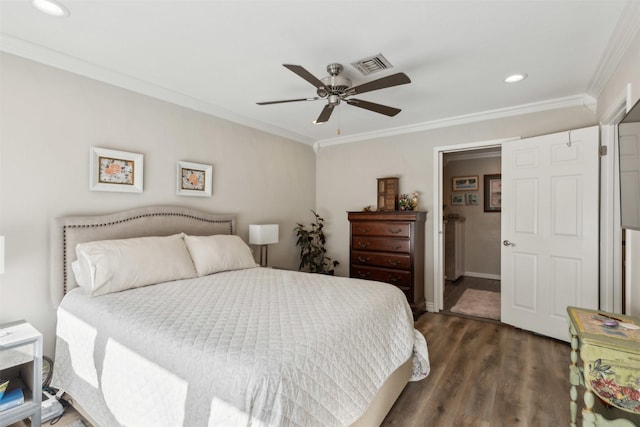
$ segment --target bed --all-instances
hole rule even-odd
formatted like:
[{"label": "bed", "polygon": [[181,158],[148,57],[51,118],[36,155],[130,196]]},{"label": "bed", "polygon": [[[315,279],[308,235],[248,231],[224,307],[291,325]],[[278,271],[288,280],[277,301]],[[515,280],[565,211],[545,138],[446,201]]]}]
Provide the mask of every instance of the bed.
[{"label": "bed", "polygon": [[[248,248],[236,235],[235,216],[203,212],[183,207],[160,206],[134,209],[109,215],[77,216],[56,219],[52,224],[51,295],[58,312],[55,361],[52,385],[65,391],[79,411],[97,426],[211,426],[250,425],[254,426],[379,425],[409,380],[421,380],[430,372],[425,338],[413,328],[412,314],[401,290],[383,283],[258,267],[254,260],[239,262]],[[109,270],[108,282],[119,275],[139,285],[105,290],[80,282],[86,282],[86,272],[78,264],[91,266],[94,280],[100,268],[91,265],[91,251],[114,249],[123,264]],[[172,275],[179,270],[161,257],[164,244],[185,245],[196,274],[179,273],[174,280],[159,280],[168,264]],[[171,254],[172,261],[182,255]]]}]

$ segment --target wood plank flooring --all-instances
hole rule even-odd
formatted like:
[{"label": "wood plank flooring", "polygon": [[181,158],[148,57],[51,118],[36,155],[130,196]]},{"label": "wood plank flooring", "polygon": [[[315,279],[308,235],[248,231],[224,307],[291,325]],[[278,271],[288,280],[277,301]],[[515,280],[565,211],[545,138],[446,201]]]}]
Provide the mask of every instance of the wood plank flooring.
[{"label": "wood plank flooring", "polygon": [[[83,421],[86,427],[93,427],[91,423],[84,418],[72,407],[71,407],[66,410],[64,414],[54,425],[57,427],[65,427],[69,426],[73,424],[79,420]],[[9,427],[30,427],[31,423],[29,419],[26,419],[10,425]],[[53,420],[42,423],[43,427],[51,425],[51,421],[55,420],[55,417]]]},{"label": "wood plank flooring", "polygon": [[[567,343],[536,335],[499,323],[443,314],[425,313],[419,317],[415,325],[427,338],[431,367],[431,375],[422,381],[409,383],[384,421],[382,426],[423,427],[508,427],[515,426],[552,427],[569,425],[569,394],[568,371],[570,347]],[[71,409],[57,425],[63,427],[82,417]]]},{"label": "wood plank flooring", "polygon": [[384,421],[383,426],[481,426],[516,426],[555,427],[569,424],[569,392],[568,371],[570,348],[567,343],[536,335],[502,324],[442,314],[424,313],[416,323],[416,328],[426,336],[430,355],[431,373],[424,381],[409,383]]}]

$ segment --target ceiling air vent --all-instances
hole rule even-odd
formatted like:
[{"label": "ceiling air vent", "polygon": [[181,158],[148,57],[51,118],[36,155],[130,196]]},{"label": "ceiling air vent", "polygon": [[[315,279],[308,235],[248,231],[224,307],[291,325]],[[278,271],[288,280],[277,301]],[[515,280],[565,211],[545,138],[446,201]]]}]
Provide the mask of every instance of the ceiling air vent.
[{"label": "ceiling air vent", "polygon": [[381,53],[380,54],[370,57],[362,59],[351,64],[356,68],[364,75],[368,75],[377,72],[385,70],[394,67]]}]

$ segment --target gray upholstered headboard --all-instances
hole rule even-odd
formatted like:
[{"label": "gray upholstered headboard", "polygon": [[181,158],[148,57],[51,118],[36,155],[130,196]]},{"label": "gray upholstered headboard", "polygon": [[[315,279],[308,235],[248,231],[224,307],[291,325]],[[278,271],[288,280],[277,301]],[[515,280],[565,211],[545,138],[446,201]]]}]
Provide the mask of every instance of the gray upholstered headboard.
[{"label": "gray upholstered headboard", "polygon": [[77,244],[92,241],[151,236],[166,236],[182,232],[192,235],[235,234],[236,228],[235,215],[209,213],[184,207],[166,206],[152,206],[127,210],[106,215],[72,216],[63,217],[53,220],[51,231],[51,271],[50,286],[52,303],[56,308],[66,293],[77,286],[70,264],[77,259],[75,249]]}]

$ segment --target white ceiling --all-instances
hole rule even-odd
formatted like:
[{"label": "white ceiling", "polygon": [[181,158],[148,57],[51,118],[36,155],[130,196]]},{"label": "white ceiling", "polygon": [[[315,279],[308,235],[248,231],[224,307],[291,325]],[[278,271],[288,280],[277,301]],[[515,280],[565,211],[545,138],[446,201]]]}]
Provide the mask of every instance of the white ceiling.
[{"label": "white ceiling", "polygon": [[[604,59],[610,45],[631,31],[637,31],[637,20],[629,20],[629,14],[638,14],[637,0],[388,1],[244,1],[60,0],[72,13],[68,18],[56,18],[44,15],[32,7],[29,0],[0,0],[0,49],[231,120],[308,143],[363,138],[370,134],[400,133],[457,120],[562,105],[578,105],[597,96],[607,65]],[[285,63],[301,65],[317,77],[325,77],[327,63],[340,62],[355,85],[401,71],[407,74],[413,83],[359,95],[361,99],[401,108],[403,112],[391,118],[342,103],[334,112],[328,124],[312,125],[324,105],[325,100],[258,106],[255,102],[316,96],[314,87],[281,65]],[[349,64],[355,61],[381,52],[395,68],[365,77]],[[527,73],[529,78],[517,84],[505,84],[502,79],[515,72]]]}]

